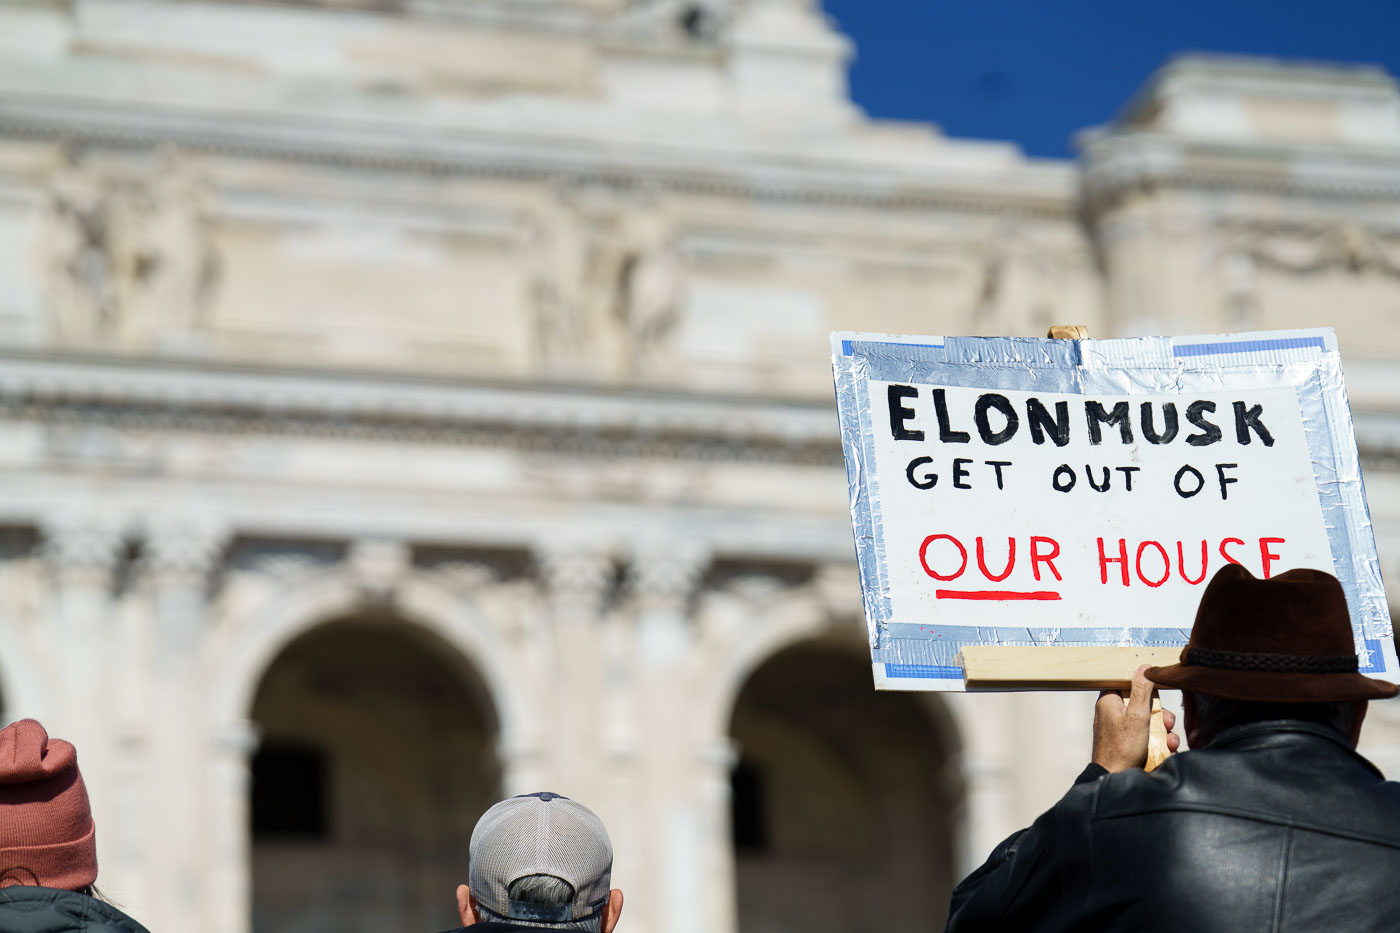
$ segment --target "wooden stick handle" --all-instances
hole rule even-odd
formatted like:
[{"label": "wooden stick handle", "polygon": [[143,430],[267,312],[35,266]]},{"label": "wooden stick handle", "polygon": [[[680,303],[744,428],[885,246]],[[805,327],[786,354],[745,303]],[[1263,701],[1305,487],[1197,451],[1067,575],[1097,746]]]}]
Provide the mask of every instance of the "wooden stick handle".
[{"label": "wooden stick handle", "polygon": [[1167,731],[1164,724],[1162,703],[1154,690],[1150,723],[1147,759],[1144,767],[1145,771],[1151,771],[1158,767],[1171,754],[1167,742]]}]

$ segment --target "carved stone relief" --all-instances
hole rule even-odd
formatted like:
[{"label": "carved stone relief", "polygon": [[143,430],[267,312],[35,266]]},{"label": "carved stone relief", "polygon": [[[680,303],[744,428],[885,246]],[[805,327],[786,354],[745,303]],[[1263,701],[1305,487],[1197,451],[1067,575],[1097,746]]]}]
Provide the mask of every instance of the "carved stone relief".
[{"label": "carved stone relief", "polygon": [[411,566],[411,550],[407,544],[396,539],[368,538],[353,542],[347,552],[346,563],[365,601],[374,604],[390,602]]},{"label": "carved stone relief", "polygon": [[444,561],[434,565],[431,572],[440,583],[467,598],[483,588],[500,582],[501,576],[497,568],[485,561]]},{"label": "carved stone relief", "polygon": [[662,351],[679,324],[684,272],[673,234],[662,217],[654,211],[650,210],[627,217],[620,235],[612,281],[613,320],[617,337],[620,367],[628,371],[635,371],[650,362],[658,362]]},{"label": "carved stone relief", "polygon": [[227,540],[227,530],[218,522],[212,519],[187,516],[164,516],[149,523],[145,534],[142,549],[143,570],[157,580],[167,583],[179,583],[202,587],[221,560]]},{"label": "carved stone relief", "polygon": [[1254,224],[1226,226],[1221,232],[1216,251],[1216,271],[1226,327],[1243,330],[1266,326],[1261,305],[1261,273],[1270,271],[1292,276],[1317,276],[1333,271],[1357,277],[1374,275],[1400,279],[1400,236],[1384,234],[1355,221],[1346,220],[1334,223],[1283,226]]},{"label": "carved stone relief", "polygon": [[209,187],[187,159],[171,148],[161,152],[156,169],[137,178],[120,178],[98,171],[73,148],[66,148],[49,182],[43,251],[53,333],[61,340],[144,342],[162,335],[191,333],[206,327],[205,313],[220,277],[220,264],[212,233]]},{"label": "carved stone relief", "polygon": [[674,41],[678,40],[701,45],[715,45],[723,40],[729,28],[732,15],[730,0],[630,0],[627,10],[619,17],[615,28],[617,32],[633,40]]},{"label": "carved stone relief", "polygon": [[115,239],[122,333],[133,336],[196,331],[205,328],[204,314],[221,270],[211,231],[210,193],[204,179],[173,149],[161,154],[161,165],[153,176],[126,189],[118,204],[122,209]]},{"label": "carved stone relief", "polygon": [[548,363],[574,358],[587,353],[593,328],[589,319],[587,299],[593,248],[593,239],[572,192],[560,187],[550,194],[531,218],[526,246],[528,285],[536,352],[542,361]]},{"label": "carved stone relief", "polygon": [[65,148],[49,181],[43,239],[44,272],[47,282],[52,326],[57,336],[64,338],[97,336],[108,331],[114,312],[115,294],[110,241],[110,194],[101,178],[82,164],[74,150]]},{"label": "carved stone relief", "polygon": [[638,546],[632,554],[626,570],[627,589],[637,608],[642,611],[660,611],[678,613],[684,611],[707,567],[710,556],[701,548],[667,543],[657,543],[653,545]]},{"label": "carved stone relief", "polygon": [[981,282],[971,316],[978,333],[1029,337],[1042,335],[1048,326],[1059,320],[1060,312],[1056,291],[1062,265],[1049,250],[1029,240],[1010,227],[1001,227],[985,240],[977,251],[981,272]]},{"label": "carved stone relief", "polygon": [[1231,252],[1245,256],[1258,265],[1302,275],[1314,274],[1333,268],[1356,272],[1374,271],[1385,275],[1400,277],[1400,236],[1383,234],[1358,222],[1346,220],[1330,224],[1272,228],[1255,226],[1234,228],[1227,233]]},{"label": "carved stone relief", "polygon": [[124,532],[119,523],[101,518],[90,519],[80,515],[61,515],[45,521],[42,527],[42,551],[52,572],[58,580],[78,579],[104,589],[110,587],[112,575],[125,547]]},{"label": "carved stone relief", "polygon": [[684,269],[671,225],[654,206],[620,203],[606,196],[560,186],[555,188],[531,217],[527,242],[528,286],[537,359],[545,365],[566,364],[625,375],[658,363],[678,324],[684,285]]},{"label": "carved stone relief", "polygon": [[549,542],[539,548],[536,555],[541,581],[557,609],[569,613],[580,613],[587,616],[596,616],[601,613],[611,596],[615,577],[615,563],[605,549],[569,542]]}]

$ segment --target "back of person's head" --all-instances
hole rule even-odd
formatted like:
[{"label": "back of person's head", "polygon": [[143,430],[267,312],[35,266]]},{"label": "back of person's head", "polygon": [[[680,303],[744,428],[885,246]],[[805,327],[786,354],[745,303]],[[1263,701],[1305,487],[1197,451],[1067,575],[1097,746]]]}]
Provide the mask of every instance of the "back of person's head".
[{"label": "back of person's head", "polygon": [[1361,675],[1344,587],[1333,575],[1318,570],[1294,569],[1261,581],[1239,564],[1228,564],[1214,575],[1202,597],[1189,640],[1178,664],[1148,669],[1146,676],[1159,686],[1184,690],[1189,730],[1193,719],[1199,738],[1187,735],[1196,744],[1235,726],[1271,720],[1301,720],[1333,729],[1354,741],[1367,700],[1394,697],[1400,686]]},{"label": "back of person's head", "polygon": [[1192,694],[1191,699],[1195,717],[1204,735],[1214,736],[1230,728],[1251,723],[1280,720],[1304,721],[1328,728],[1349,737],[1357,724],[1358,706],[1357,702],[1266,703],[1243,701],[1202,694]]},{"label": "back of person's head", "polygon": [[95,830],[86,788],[78,768],[76,749],[66,741],[50,738],[40,723],[26,718],[0,730],[0,888],[18,885],[37,886],[89,893],[97,877]]},{"label": "back of person's head", "polygon": [[[581,804],[556,794],[545,792],[511,798],[496,804],[481,817],[472,834],[469,853],[469,890],[472,910],[477,920],[520,926],[608,933],[621,906],[621,893],[610,891],[613,852],[607,832],[599,818]],[[463,892],[459,889],[459,906],[467,913]]]},{"label": "back of person's head", "polygon": [[[548,875],[534,875],[520,878],[510,884],[507,890],[510,906],[506,909],[515,916],[502,915],[477,902],[477,911],[481,920],[519,926],[546,927],[563,931],[585,931],[589,933],[601,933],[603,911],[599,909],[589,916],[575,921],[570,914],[575,895],[574,887],[562,878]],[[567,920],[545,920],[545,917],[570,916]]]}]

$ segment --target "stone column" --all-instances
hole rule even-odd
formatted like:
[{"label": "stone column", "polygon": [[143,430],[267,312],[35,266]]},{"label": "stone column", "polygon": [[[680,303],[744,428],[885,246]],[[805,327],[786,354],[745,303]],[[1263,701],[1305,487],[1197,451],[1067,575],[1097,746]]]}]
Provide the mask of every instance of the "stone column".
[{"label": "stone column", "polygon": [[153,624],[153,641],[150,672],[152,704],[148,718],[150,756],[149,783],[153,831],[146,863],[155,867],[151,899],[155,910],[146,922],[154,929],[181,929],[206,925],[205,889],[214,860],[210,832],[210,773],[216,750],[207,720],[201,655],[204,641],[210,573],[222,553],[226,535],[215,521],[164,516],[151,523],[143,546],[141,568],[149,587]]},{"label": "stone column", "polygon": [[502,780],[502,796],[507,797],[539,792],[541,788],[551,785],[551,760],[545,743],[531,740],[530,736],[509,738],[502,736],[495,749],[500,763]]},{"label": "stone column", "polygon": [[631,704],[644,758],[635,774],[640,783],[623,789],[633,801],[633,813],[642,802],[646,808],[635,816],[650,834],[639,842],[637,868],[647,872],[636,902],[645,928],[666,933],[699,933],[713,928],[698,906],[704,903],[713,885],[729,883],[708,873],[712,844],[703,776],[697,786],[697,766],[702,766],[704,750],[698,747],[700,732],[693,708],[691,678],[704,675],[693,668],[695,632],[691,612],[693,595],[708,563],[708,554],[699,546],[669,542],[639,542],[632,547],[627,576],[627,590],[635,624],[634,694]]},{"label": "stone column", "polygon": [[257,727],[250,721],[225,724],[212,737],[212,758],[206,773],[209,784],[209,796],[205,811],[208,815],[209,837],[203,928],[213,933],[248,933],[251,929],[251,901],[250,762],[258,744]]},{"label": "stone column", "polygon": [[539,717],[543,746],[551,751],[552,760],[542,769],[557,786],[538,788],[596,801],[603,797],[601,778],[605,767],[599,721],[607,663],[603,650],[603,617],[614,584],[615,562],[607,550],[589,542],[552,542],[537,549],[536,556],[548,617],[547,625],[537,635],[547,656],[539,659],[538,681],[529,685],[545,712]]},{"label": "stone column", "polygon": [[700,803],[703,815],[702,833],[707,848],[704,873],[698,884],[707,921],[702,928],[709,933],[738,933],[737,894],[735,887],[736,872],[731,821],[732,772],[739,759],[737,744],[728,737],[715,741],[700,750],[698,760]]},{"label": "stone column", "polygon": [[119,848],[112,778],[116,747],[113,741],[112,699],[121,680],[134,672],[113,669],[115,572],[125,546],[119,523],[102,516],[74,514],[56,517],[42,525],[42,549],[51,577],[46,646],[51,686],[46,692],[52,707],[41,714],[50,735],[67,739],[75,745],[94,813],[99,864],[114,864]]},{"label": "stone column", "polygon": [[692,545],[662,544],[634,548],[628,568],[628,587],[637,613],[639,646],[644,663],[672,665],[683,662],[688,656],[693,633],[689,618],[689,607],[696,585],[709,563],[709,557],[702,548]]}]

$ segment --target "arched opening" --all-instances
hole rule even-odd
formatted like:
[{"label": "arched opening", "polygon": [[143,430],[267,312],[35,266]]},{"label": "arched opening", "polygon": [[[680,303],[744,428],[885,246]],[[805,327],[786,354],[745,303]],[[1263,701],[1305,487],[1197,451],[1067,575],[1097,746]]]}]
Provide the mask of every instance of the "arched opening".
[{"label": "arched opening", "polygon": [[481,681],[463,658],[430,633],[391,617],[362,617],[320,625],[289,644],[269,667],[256,694],[252,714],[262,738],[251,764],[252,926],[255,933],[348,929],[419,933],[455,927],[454,889],[466,878],[468,840],[477,817],[499,797],[500,773],[494,749],[498,725],[495,709]]},{"label": "arched opening", "polygon": [[846,647],[814,642],[791,647],[765,662],[743,686],[732,717],[731,732],[739,747],[731,798],[740,933],[846,933],[853,930],[879,930],[883,933],[920,933],[941,927],[953,883],[952,825],[953,788],[947,787],[948,728],[935,728],[932,716],[938,699],[927,695],[874,692],[868,658]]}]

